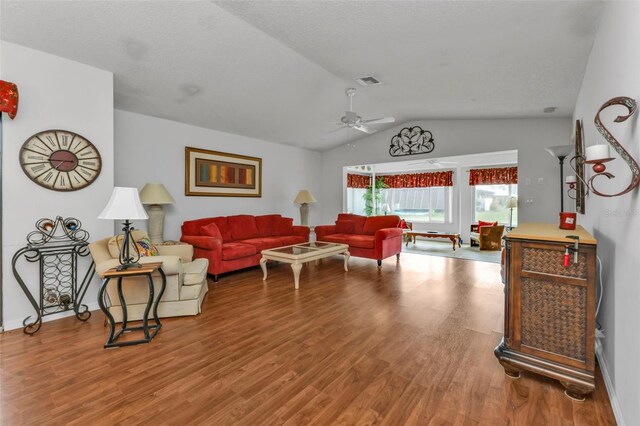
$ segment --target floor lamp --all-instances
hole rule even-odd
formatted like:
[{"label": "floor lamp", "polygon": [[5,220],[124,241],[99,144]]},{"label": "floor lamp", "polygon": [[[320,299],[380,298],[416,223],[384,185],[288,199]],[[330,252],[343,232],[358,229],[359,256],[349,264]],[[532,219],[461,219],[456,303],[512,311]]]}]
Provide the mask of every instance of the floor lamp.
[{"label": "floor lamp", "polygon": [[560,212],[564,212],[564,189],[563,164],[565,159],[575,148],[571,145],[562,145],[558,146],[554,146],[546,148],[547,152],[554,157],[558,158],[560,167],[560,206],[561,204]]},{"label": "floor lamp", "polygon": [[511,209],[510,210],[509,230],[510,229],[512,229],[512,223],[513,209],[518,207],[517,202],[518,202],[517,197],[513,196],[510,196],[507,203],[507,208]]}]

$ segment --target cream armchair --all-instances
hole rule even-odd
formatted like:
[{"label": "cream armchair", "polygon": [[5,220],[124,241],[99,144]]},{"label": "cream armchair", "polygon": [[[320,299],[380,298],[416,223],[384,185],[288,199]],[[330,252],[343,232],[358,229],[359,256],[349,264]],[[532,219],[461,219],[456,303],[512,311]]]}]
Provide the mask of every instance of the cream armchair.
[{"label": "cream armchair", "polygon": [[[208,259],[192,259],[193,253],[193,246],[186,244],[157,246],[160,256],[141,257],[139,263],[163,262],[162,268],[166,275],[166,288],[158,307],[158,317],[166,317],[195,315],[201,312],[201,306],[204,296],[208,292],[207,278]],[[123,292],[129,320],[141,320],[148,300],[148,285],[144,277],[132,277],[123,279]],[[104,272],[119,265],[119,247],[115,236],[94,242],[89,245],[90,252],[96,265],[96,272],[101,278]],[[122,309],[117,292],[117,280],[110,280],[106,291],[110,302],[110,312],[118,323],[122,320]],[[156,296],[161,288],[161,276],[157,273],[153,276]],[[136,230],[131,234],[136,242],[147,235],[143,232]]]}]

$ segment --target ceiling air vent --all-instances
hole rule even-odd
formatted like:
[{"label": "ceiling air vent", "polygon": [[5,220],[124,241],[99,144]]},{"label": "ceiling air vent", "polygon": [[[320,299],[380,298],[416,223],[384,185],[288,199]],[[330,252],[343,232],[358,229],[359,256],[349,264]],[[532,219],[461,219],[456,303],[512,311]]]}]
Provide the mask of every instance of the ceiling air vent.
[{"label": "ceiling air vent", "polygon": [[379,80],[372,76],[364,76],[366,77],[362,77],[354,79],[356,82],[362,86],[369,86],[382,84]]}]

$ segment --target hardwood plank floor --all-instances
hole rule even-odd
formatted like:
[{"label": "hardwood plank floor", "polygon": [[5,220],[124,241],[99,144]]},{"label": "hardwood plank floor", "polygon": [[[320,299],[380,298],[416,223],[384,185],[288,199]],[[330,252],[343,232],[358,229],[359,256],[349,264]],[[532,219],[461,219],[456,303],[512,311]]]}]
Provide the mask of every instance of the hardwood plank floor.
[{"label": "hardwood plank floor", "polygon": [[211,282],[201,316],[163,319],[163,328],[151,344],[108,350],[101,348],[108,334],[98,310],[86,324],[71,318],[45,323],[37,336],[30,337],[17,330],[0,335],[0,424],[244,424],[248,425],[353,424],[545,424],[616,424],[599,371],[595,393],[583,403],[571,401],[557,382],[525,372],[520,380],[507,378],[492,352],[501,338],[503,293],[496,264],[403,253],[400,264],[390,257],[379,270],[375,261],[353,258],[345,274],[340,256],[303,266],[299,291],[294,290],[291,268],[285,264],[269,265],[269,280],[263,283],[259,267],[222,277],[217,285]]}]

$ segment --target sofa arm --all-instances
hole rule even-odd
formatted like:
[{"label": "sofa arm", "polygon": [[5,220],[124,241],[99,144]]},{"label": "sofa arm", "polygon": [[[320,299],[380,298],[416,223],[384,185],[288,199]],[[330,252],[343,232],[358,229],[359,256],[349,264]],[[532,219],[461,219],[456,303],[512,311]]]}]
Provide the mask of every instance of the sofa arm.
[{"label": "sofa arm", "polygon": [[334,225],[319,225],[314,228],[315,233],[316,235],[316,239],[320,239],[325,236],[328,235],[335,234],[336,232],[336,226]]},{"label": "sofa arm", "polygon": [[402,238],[403,232],[401,228],[382,228],[384,229],[380,229],[375,232],[375,239],[376,243],[390,238],[398,237]]},{"label": "sofa arm", "polygon": [[157,245],[157,248],[160,255],[165,256],[179,256],[183,262],[191,262],[193,258],[193,246],[189,244],[172,244],[170,245]]},{"label": "sofa arm", "polygon": [[310,228],[307,226],[293,226],[293,235],[304,237],[306,241],[309,241]]},{"label": "sofa arm", "polygon": [[207,236],[187,236],[183,235],[180,240],[200,249],[213,250],[221,250],[222,241],[218,238]]},{"label": "sofa arm", "polygon": [[[139,264],[162,262],[162,268],[166,276],[180,274],[183,272],[182,261],[179,256],[164,256],[150,256],[140,257]],[[103,279],[103,273],[110,269],[114,268],[120,265],[119,259],[112,259],[96,264],[96,273]]]}]

